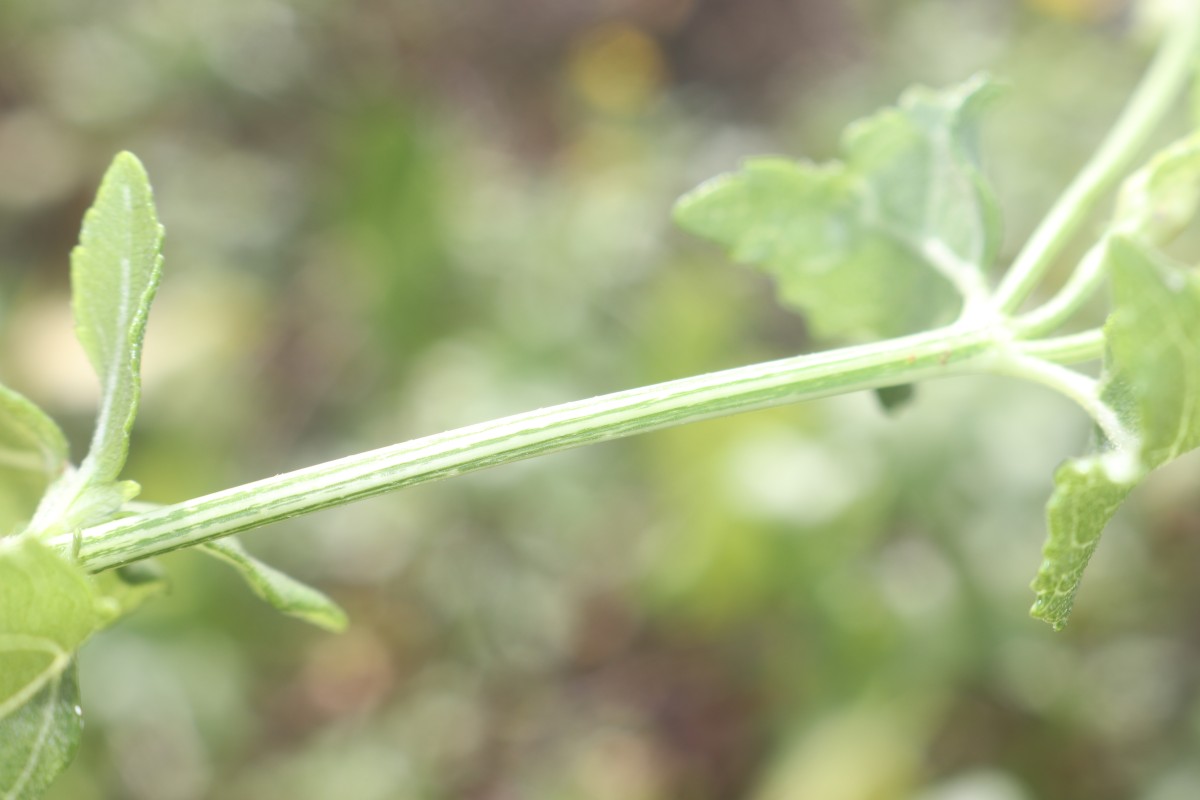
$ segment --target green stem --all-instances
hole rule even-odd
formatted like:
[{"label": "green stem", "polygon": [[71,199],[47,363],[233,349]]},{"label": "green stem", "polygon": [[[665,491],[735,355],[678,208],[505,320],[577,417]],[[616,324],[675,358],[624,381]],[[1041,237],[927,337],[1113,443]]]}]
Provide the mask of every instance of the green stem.
[{"label": "green stem", "polygon": [[1059,337],[1037,340],[1016,342],[1015,346],[1022,354],[1058,364],[1074,364],[1097,360],[1103,357],[1105,342],[1103,330],[1097,328]]},{"label": "green stem", "polygon": [[1041,335],[1054,330],[1063,324],[1079,309],[1103,282],[1110,237],[1105,236],[1089,249],[1069,279],[1053,297],[1042,305],[1017,319],[1016,328],[1020,335],[1028,337]]},{"label": "green stem", "polygon": [[53,540],[63,550],[78,542],[78,559],[90,570],[99,571],[285,519],[384,492],[586,444],[615,439],[731,413],[927,379],[989,371],[998,342],[996,333],[988,329],[954,326],[889,341],[763,363],[644,387],[525,413],[387,447],[270,478],[96,526]]},{"label": "green stem", "polygon": [[1058,364],[1017,352],[997,360],[993,372],[1025,379],[1052,389],[1074,401],[1089,414],[1111,443],[1123,452],[1136,453],[1140,447],[1137,436],[1125,428],[1115,410],[1100,397],[1098,380]]},{"label": "green stem", "polygon": [[1097,202],[1121,177],[1165,115],[1175,107],[1175,102],[1189,78],[1200,43],[1200,2],[1181,3],[1180,19],[1164,40],[1155,59],[1113,128],[1099,149],[1056,203],[1019,254],[994,295],[995,307],[1004,314],[1015,313],[1079,228]]}]

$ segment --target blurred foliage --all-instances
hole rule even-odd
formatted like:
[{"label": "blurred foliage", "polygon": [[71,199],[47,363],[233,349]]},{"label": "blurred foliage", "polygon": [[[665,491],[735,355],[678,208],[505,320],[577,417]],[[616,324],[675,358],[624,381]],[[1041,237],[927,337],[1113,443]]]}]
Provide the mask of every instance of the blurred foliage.
[{"label": "blurred foliage", "polygon": [[[1026,617],[1053,467],[1087,438],[1086,421],[1063,401],[1035,388],[985,379],[921,387],[913,403],[889,417],[869,394],[715,421],[413,489],[248,535],[256,554],[326,590],[351,613],[350,631],[336,638],[276,616],[220,568],[193,554],[168,557],[173,593],[90,644],[82,657],[82,689],[90,712],[82,754],[52,796],[80,800],[475,798],[845,800],[1178,800],[1200,796],[1197,604],[1198,461],[1178,462],[1143,488],[1105,540],[1064,634]],[[607,3],[257,0],[180,3],[5,0],[0,18],[0,374],[62,419],[77,449],[86,441],[96,390],[69,328],[66,258],[102,167],[122,147],[139,153],[153,177],[167,235],[165,280],[148,331],[142,411],[127,471],[151,501],[169,502],[298,466],[527,408],[816,348],[800,321],[776,309],[766,282],[670,230],[669,204],[681,191],[755,153],[834,155],[839,128],[919,81],[942,86],[986,67],[1012,86],[986,125],[985,151],[1007,215],[1008,256],[1102,134],[1147,57],[1131,11],[1113,0],[616,0]]]}]

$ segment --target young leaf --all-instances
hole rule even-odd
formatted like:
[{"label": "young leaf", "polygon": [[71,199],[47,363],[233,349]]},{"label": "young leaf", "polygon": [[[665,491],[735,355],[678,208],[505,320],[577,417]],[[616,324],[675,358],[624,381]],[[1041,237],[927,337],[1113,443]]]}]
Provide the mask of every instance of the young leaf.
[{"label": "young leaf", "polygon": [[20,394],[0,385],[0,486],[4,487],[5,493],[14,495],[4,506],[5,514],[0,520],[0,535],[10,532],[16,524],[28,519],[45,488],[62,474],[68,463],[68,445],[59,427],[39,408]]},{"label": "young leaf", "polygon": [[1056,488],[1047,507],[1049,535],[1044,550],[1044,561],[1032,585],[1037,597],[1031,613],[1059,629],[1064,626],[1085,567],[1108,520],[1145,473],[1200,445],[1200,275],[1179,269],[1131,238],[1115,237],[1108,248],[1107,267],[1112,279],[1114,310],[1105,328],[1109,349],[1105,370],[1109,377],[1105,400],[1124,416],[1138,436],[1137,453],[1112,452],[1068,462],[1056,473]]},{"label": "young leaf", "polygon": [[68,444],[60,428],[39,408],[20,394],[0,385],[0,463],[3,467],[41,473],[47,479],[56,478],[66,464],[68,457]]},{"label": "young leaf", "polygon": [[983,274],[995,257],[1001,231],[995,201],[977,166],[976,125],[979,112],[994,90],[985,78],[978,78],[941,93],[919,87],[904,94],[898,106],[854,124],[843,137],[844,161],[821,165],[778,158],[750,159],[739,172],[716,177],[680,199],[674,217],[683,228],[727,246],[735,260],[760,266],[776,278],[782,300],[806,314],[818,335],[871,338],[909,333],[949,319],[963,298],[979,300],[985,290]]},{"label": "young leaf", "polygon": [[68,667],[43,686],[33,698],[14,712],[0,719],[0,777],[0,800],[37,800],[51,783],[72,761],[81,737],[82,723],[76,668],[73,661]]},{"label": "young leaf", "polygon": [[1142,437],[1141,461],[1148,469],[1159,466],[1200,445],[1200,274],[1172,265],[1165,256],[1158,255],[1130,239],[1116,238],[1108,250],[1114,309],[1105,329],[1116,373],[1125,382],[1136,406]]},{"label": "young leaf", "polygon": [[34,531],[67,530],[101,521],[114,515],[135,485],[115,483],[127,457],[129,436],[139,402],[141,349],[148,313],[161,273],[162,226],[158,222],[147,174],[135,155],[120,152],[105,175],[92,208],[85,214],[80,241],[70,257],[76,333],[101,382],[101,403],[89,452],[80,467],[54,485],[39,507],[31,527]]},{"label": "young leaf", "polygon": [[1132,176],[1123,185],[1113,223],[1118,230],[1152,244],[1161,245],[1176,237],[1195,216],[1200,199],[1200,131],[1158,153],[1147,165]]},{"label": "young leaf", "polygon": [[89,483],[115,482],[127,456],[129,433],[138,407],[141,348],[149,308],[158,284],[162,265],[161,250],[163,230],[157,219],[150,184],[144,168],[133,154],[125,152],[118,154],[103,179],[95,202],[84,218],[80,242],[71,255],[73,303],[78,338],[101,381],[102,399],[91,447],[81,467]]},{"label": "young leaf", "polygon": [[165,572],[154,561],[140,561],[100,573],[92,578],[97,592],[100,596],[105,617],[101,625],[107,627],[132,613],[149,600],[168,591],[168,582]]},{"label": "young leaf", "polygon": [[348,622],[345,612],[324,594],[267,565],[251,556],[233,536],[203,544],[199,547],[209,554],[231,565],[241,574],[255,594],[283,613],[294,616],[319,627],[335,632],[343,630]]}]

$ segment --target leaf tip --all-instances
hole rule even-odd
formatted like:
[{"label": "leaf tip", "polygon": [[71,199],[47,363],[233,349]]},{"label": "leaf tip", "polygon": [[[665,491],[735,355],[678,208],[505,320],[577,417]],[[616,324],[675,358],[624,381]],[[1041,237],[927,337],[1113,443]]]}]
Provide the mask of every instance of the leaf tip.
[{"label": "leaf tip", "polygon": [[133,152],[126,150],[122,150],[115,155],[110,170],[115,168],[137,173],[143,177],[147,177],[147,172],[142,162]]},{"label": "leaf tip", "polygon": [[[1061,631],[1065,628],[1070,615],[1074,597],[1039,592],[1039,596],[1029,610],[1029,615],[1048,624],[1056,632]],[[1036,582],[1032,586],[1035,592],[1039,591]]]}]

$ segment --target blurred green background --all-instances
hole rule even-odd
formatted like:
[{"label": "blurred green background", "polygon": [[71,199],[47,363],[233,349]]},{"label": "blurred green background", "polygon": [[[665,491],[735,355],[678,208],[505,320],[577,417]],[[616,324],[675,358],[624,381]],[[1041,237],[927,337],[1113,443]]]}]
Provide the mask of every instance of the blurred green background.
[{"label": "blurred green background", "polygon": [[[82,661],[87,727],[81,756],[51,794],[57,800],[406,800],[702,800],[1190,800],[1200,796],[1200,462],[1188,458],[1153,478],[1110,528],[1063,634],[1027,617],[1053,466],[1086,446],[1087,420],[1066,402],[1038,388],[982,378],[921,387],[916,403],[889,417],[868,394],[714,421],[454,479],[274,526],[245,537],[259,555],[330,592],[352,615],[348,633],[331,637],[269,611],[221,565],[187,553],[166,558],[173,593],[87,645]],[[840,128],[918,82],[945,85],[987,68],[1011,85],[985,134],[990,169],[1005,204],[1010,255],[1103,133],[1148,57],[1147,35],[1133,10],[1117,0],[476,0],[204,0],[3,0],[0,12],[0,378],[46,406],[82,447],[98,390],[70,331],[66,258],[102,170],[117,149],[134,149],[150,169],[167,234],[166,272],[145,345],[145,392],[128,471],[150,501],[171,502],[322,460],[530,408],[828,346],[808,339],[803,321],[777,309],[768,282],[671,230],[670,204],[681,191],[755,153],[833,157]]]}]

